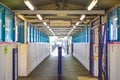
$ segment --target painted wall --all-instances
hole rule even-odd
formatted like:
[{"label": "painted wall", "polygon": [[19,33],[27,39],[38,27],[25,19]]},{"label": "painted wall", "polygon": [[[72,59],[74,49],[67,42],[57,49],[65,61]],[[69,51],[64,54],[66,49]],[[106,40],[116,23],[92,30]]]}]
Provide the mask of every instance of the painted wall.
[{"label": "painted wall", "polygon": [[109,75],[108,73],[109,79],[110,80],[120,80],[120,44],[109,44],[108,55],[108,62],[109,60],[108,64],[109,62],[108,67],[108,69],[109,73],[108,71]]},{"label": "painted wall", "polygon": [[26,76],[36,68],[45,58],[49,56],[50,52],[50,47],[49,43],[39,42],[41,43],[33,43],[23,44],[19,44],[19,51],[18,55],[19,53],[18,59],[19,63],[18,61],[19,64],[18,67],[19,65],[18,70],[18,76]]},{"label": "painted wall", "polygon": [[78,62],[79,60],[81,64],[82,63],[88,71],[89,69],[89,43],[74,43],[73,46],[73,55],[77,60],[78,58]]},{"label": "painted wall", "polygon": [[[12,75],[13,77],[13,48],[16,48],[17,47],[16,44],[0,44],[0,80],[13,80]],[[5,52],[5,48],[6,46],[6,50]]]},{"label": "painted wall", "polygon": [[81,61],[79,62],[83,64],[83,67],[84,65],[86,69],[89,70],[89,53],[90,43],[89,45],[90,37],[90,26],[89,25],[85,27],[85,28],[75,35],[74,35],[72,39],[74,40],[72,40],[73,44],[73,56],[77,59],[79,60],[77,61]]}]

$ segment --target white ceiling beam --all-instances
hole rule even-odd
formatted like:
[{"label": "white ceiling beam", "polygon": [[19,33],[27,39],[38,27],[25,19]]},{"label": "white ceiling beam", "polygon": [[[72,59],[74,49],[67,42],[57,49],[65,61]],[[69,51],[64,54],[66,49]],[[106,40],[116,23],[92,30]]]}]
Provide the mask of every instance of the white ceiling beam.
[{"label": "white ceiling beam", "polygon": [[[31,23],[35,23],[39,22],[37,23],[42,22],[50,22],[50,20],[48,19],[41,20],[35,19],[29,19],[26,21]],[[84,22],[84,21],[76,20],[71,20],[72,23],[81,22],[79,23],[83,22]],[[91,21],[89,19],[85,21],[89,21]]]},{"label": "white ceiling beam", "polygon": [[104,15],[105,14],[105,10],[94,10],[90,11],[86,10],[36,10],[32,11],[28,10],[15,10],[13,11],[17,14],[91,14],[96,15],[94,14]]},{"label": "white ceiling beam", "polygon": [[[61,18],[65,18],[63,19],[67,18],[70,19],[74,18],[74,19],[76,18],[80,18],[80,16],[45,16],[44,19],[50,19]],[[95,18],[97,16],[86,16],[86,18]]]},{"label": "white ceiling beam", "polygon": [[[75,18],[73,19],[77,18],[80,18],[80,16],[44,16],[44,19],[49,19],[62,18],[68,18],[70,19]],[[36,16],[32,16],[28,15],[30,16],[23,16],[26,18],[32,18],[37,19],[37,17]],[[95,18],[97,16],[86,16],[86,18]]]},{"label": "white ceiling beam", "polygon": [[[60,29],[58,30],[64,30],[62,29],[67,30],[65,29],[69,30],[68,29],[70,30],[74,27],[68,27],[62,28],[64,27],[60,28],[62,27],[49,27],[54,30]],[[81,26],[74,28],[77,29],[82,29],[84,26],[81,27]],[[43,28],[43,27],[42,26],[42,28]]]}]

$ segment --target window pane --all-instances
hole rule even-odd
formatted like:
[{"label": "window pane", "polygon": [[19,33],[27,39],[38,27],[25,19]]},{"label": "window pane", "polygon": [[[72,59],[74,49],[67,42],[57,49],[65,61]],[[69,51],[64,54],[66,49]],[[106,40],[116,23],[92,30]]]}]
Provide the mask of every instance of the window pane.
[{"label": "window pane", "polygon": [[14,41],[13,40],[13,34],[14,22],[14,18],[12,13],[10,13],[10,11],[6,9],[5,14],[5,41],[10,42]]},{"label": "window pane", "polygon": [[28,22],[27,33],[27,42],[30,42],[30,24]]},{"label": "window pane", "polygon": [[2,40],[2,13],[0,9],[0,43]]},{"label": "window pane", "polygon": [[117,16],[115,16],[111,18],[110,23],[110,32],[111,36],[110,34],[110,40],[117,40],[118,38],[118,34],[117,21]]},{"label": "window pane", "polygon": [[31,42],[35,41],[33,40],[34,36],[33,38],[34,35],[33,32],[34,34],[34,30],[32,24],[31,27]]}]

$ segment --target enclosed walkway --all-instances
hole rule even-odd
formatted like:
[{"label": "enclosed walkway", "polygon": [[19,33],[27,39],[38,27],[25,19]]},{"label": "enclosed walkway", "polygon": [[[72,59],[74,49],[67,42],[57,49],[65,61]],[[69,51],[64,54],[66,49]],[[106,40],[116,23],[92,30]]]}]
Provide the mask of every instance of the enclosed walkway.
[{"label": "enclosed walkway", "polygon": [[[38,66],[28,77],[21,77],[17,80],[58,80],[57,75],[57,56],[50,56],[46,59],[39,65]],[[62,57],[63,66],[61,67],[63,68],[62,71],[62,80],[78,80],[78,76],[90,77],[89,73],[80,62],[78,62],[75,58],[70,55],[66,55]]]}]

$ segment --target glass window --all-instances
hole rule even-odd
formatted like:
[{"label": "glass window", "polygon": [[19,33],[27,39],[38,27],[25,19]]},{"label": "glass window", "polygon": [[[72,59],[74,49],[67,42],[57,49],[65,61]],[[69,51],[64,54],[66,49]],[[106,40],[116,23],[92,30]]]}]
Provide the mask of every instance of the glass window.
[{"label": "glass window", "polygon": [[30,24],[28,22],[27,31],[27,42],[30,42]]},{"label": "glass window", "polygon": [[31,42],[35,41],[34,40],[34,30],[32,24],[31,26]]},{"label": "glass window", "polygon": [[0,7],[0,42],[4,41],[4,33],[5,35],[4,31],[5,32],[3,27],[4,23],[4,8],[1,4]]},{"label": "glass window", "polygon": [[110,21],[110,40],[117,40],[118,38],[118,34],[117,21],[117,16],[115,16],[111,18]]},{"label": "glass window", "polygon": [[2,40],[2,10],[0,8],[0,43]]},{"label": "glass window", "polygon": [[38,39],[39,35],[39,30],[37,28],[37,42],[39,41],[39,37]]},{"label": "glass window", "polygon": [[25,22],[21,21],[20,28],[20,38],[21,36],[20,42],[23,43],[24,43],[24,23]]},{"label": "glass window", "polygon": [[5,41],[8,42],[13,42],[14,33],[13,28],[14,30],[14,17],[12,13],[8,10],[6,8],[5,13]]},{"label": "glass window", "polygon": [[20,20],[22,19],[17,18],[16,21],[16,29],[15,27],[16,31],[15,36],[15,41],[18,42],[24,43],[24,21]]},{"label": "glass window", "polygon": [[34,42],[36,42],[36,28],[34,28]]}]

